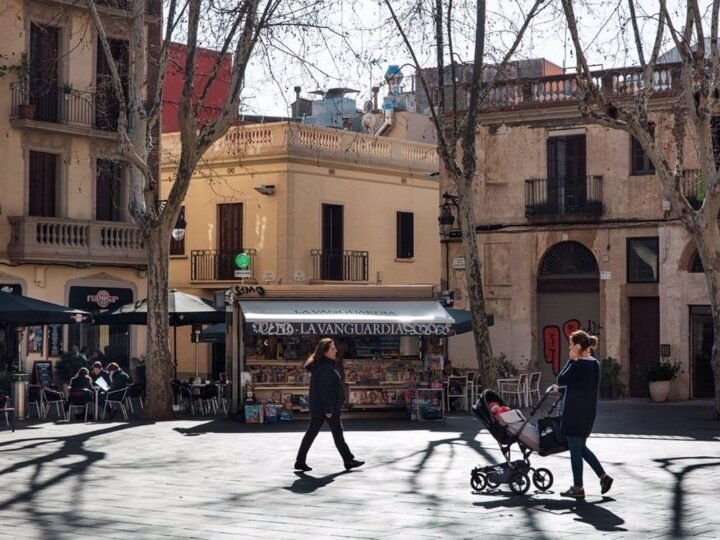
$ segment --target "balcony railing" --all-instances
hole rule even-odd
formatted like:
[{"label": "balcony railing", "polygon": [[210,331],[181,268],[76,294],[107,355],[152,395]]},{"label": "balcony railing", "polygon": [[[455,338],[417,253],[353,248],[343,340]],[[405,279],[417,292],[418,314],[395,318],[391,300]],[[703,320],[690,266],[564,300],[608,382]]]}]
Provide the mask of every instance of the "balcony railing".
[{"label": "balcony railing", "polygon": [[[99,94],[94,92],[82,91],[64,87],[45,87],[41,82],[31,83],[29,89],[22,85],[16,83],[12,84],[11,117],[42,122],[96,129],[106,131],[117,131],[117,120],[119,112],[119,105],[113,94]],[[22,116],[27,114],[24,106],[29,104],[33,106],[32,117]]]},{"label": "balcony railing", "polygon": [[147,258],[140,230],[135,224],[29,216],[9,217],[11,236],[8,246],[8,256],[12,262],[53,262],[82,265],[109,264],[121,266],[143,266],[147,264]]},{"label": "balcony railing", "polygon": [[250,277],[243,278],[252,280],[256,279],[255,275],[256,249],[242,249],[233,251],[225,250],[191,250],[191,281],[218,281],[237,280],[242,278],[235,278],[235,272],[238,268],[235,264],[235,258],[240,252],[244,252],[250,255],[250,264],[247,270],[250,272]]},{"label": "balcony railing", "polygon": [[571,214],[580,215],[598,215],[602,213],[602,176],[592,175],[581,177],[564,177],[533,179],[525,180],[525,200],[526,216],[554,216]]},{"label": "balcony railing", "polygon": [[313,280],[336,281],[367,281],[369,270],[369,255],[367,251],[353,251],[331,250],[313,249],[311,253],[313,265]]},{"label": "balcony railing", "polygon": [[705,186],[700,169],[684,169],[680,183],[682,192],[691,206],[696,210],[700,210],[705,198]]}]

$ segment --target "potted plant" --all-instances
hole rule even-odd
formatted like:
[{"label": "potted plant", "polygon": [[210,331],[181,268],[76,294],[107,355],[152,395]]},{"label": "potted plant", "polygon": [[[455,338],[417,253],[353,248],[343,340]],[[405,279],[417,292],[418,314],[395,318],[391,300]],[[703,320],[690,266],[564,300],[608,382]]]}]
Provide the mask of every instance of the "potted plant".
[{"label": "potted plant", "polygon": [[8,70],[14,73],[17,79],[15,85],[15,89],[19,92],[20,98],[18,106],[18,116],[23,119],[33,119],[35,115],[35,105],[30,102],[30,76],[32,68],[28,54],[22,52],[19,63],[10,66]]},{"label": "potted plant", "polygon": [[610,357],[600,359],[600,385],[599,392],[601,398],[612,399],[616,399],[625,396],[625,385],[620,380],[621,364],[615,359]]},{"label": "potted plant", "polygon": [[680,370],[680,362],[660,359],[658,362],[648,365],[645,369],[645,377],[649,384],[650,396],[652,401],[663,402],[668,399],[671,383],[677,376]]}]

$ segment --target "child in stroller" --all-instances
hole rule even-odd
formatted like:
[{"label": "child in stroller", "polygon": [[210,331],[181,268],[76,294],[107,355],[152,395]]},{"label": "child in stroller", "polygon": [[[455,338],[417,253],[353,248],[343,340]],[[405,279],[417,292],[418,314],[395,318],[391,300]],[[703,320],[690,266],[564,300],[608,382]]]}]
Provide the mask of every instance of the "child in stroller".
[{"label": "child in stroller", "polygon": [[[471,472],[471,485],[475,491],[481,491],[487,487],[494,489],[501,484],[508,484],[514,494],[525,494],[530,486],[530,480],[540,491],[546,491],[553,485],[553,476],[550,470],[543,468],[532,468],[529,457],[534,450],[542,457],[567,450],[567,444],[559,429],[559,416],[552,416],[560,400],[558,398],[547,413],[534,424],[529,422],[541,407],[550,393],[545,394],[526,419],[519,410],[509,409],[497,393],[489,389],[484,391],[471,409],[498,442],[505,461],[503,464],[474,468]],[[511,461],[510,457],[512,444],[517,444],[522,454],[522,459]]]}]

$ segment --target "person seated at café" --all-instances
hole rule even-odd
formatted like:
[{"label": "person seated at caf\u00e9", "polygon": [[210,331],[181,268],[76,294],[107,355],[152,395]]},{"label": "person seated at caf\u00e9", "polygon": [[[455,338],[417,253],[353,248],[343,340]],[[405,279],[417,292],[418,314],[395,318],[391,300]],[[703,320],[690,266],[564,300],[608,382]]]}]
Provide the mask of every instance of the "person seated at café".
[{"label": "person seated at caf\u00e9", "polygon": [[[120,391],[128,387],[129,383],[129,375],[123,371],[117,363],[113,362],[107,365],[107,371],[109,375],[110,383],[110,388],[107,393],[110,397],[111,400],[119,400],[121,396]],[[115,410],[114,408],[109,411],[109,415],[111,419],[115,416]],[[110,395],[113,391],[118,393]]]},{"label": "person seated at caf\u00e9", "polygon": [[65,404],[65,410],[68,411],[70,405],[85,405],[93,400],[93,389],[92,391],[93,382],[89,374],[88,369],[83,367],[79,369],[76,375],[70,381],[70,388],[67,400]]},{"label": "person seated at caf\u00e9", "polygon": [[93,383],[99,378],[103,378],[108,385],[110,385],[110,378],[109,374],[107,370],[103,369],[101,361],[96,361],[92,364],[91,371],[91,376]]}]

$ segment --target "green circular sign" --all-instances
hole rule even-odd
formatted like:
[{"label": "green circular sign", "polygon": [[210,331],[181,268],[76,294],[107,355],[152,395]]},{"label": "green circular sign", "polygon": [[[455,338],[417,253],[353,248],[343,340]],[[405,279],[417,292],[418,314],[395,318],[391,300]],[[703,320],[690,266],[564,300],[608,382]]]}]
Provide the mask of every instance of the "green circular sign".
[{"label": "green circular sign", "polygon": [[243,252],[236,255],[234,260],[237,267],[241,269],[244,269],[250,266],[251,259],[249,254]]}]

